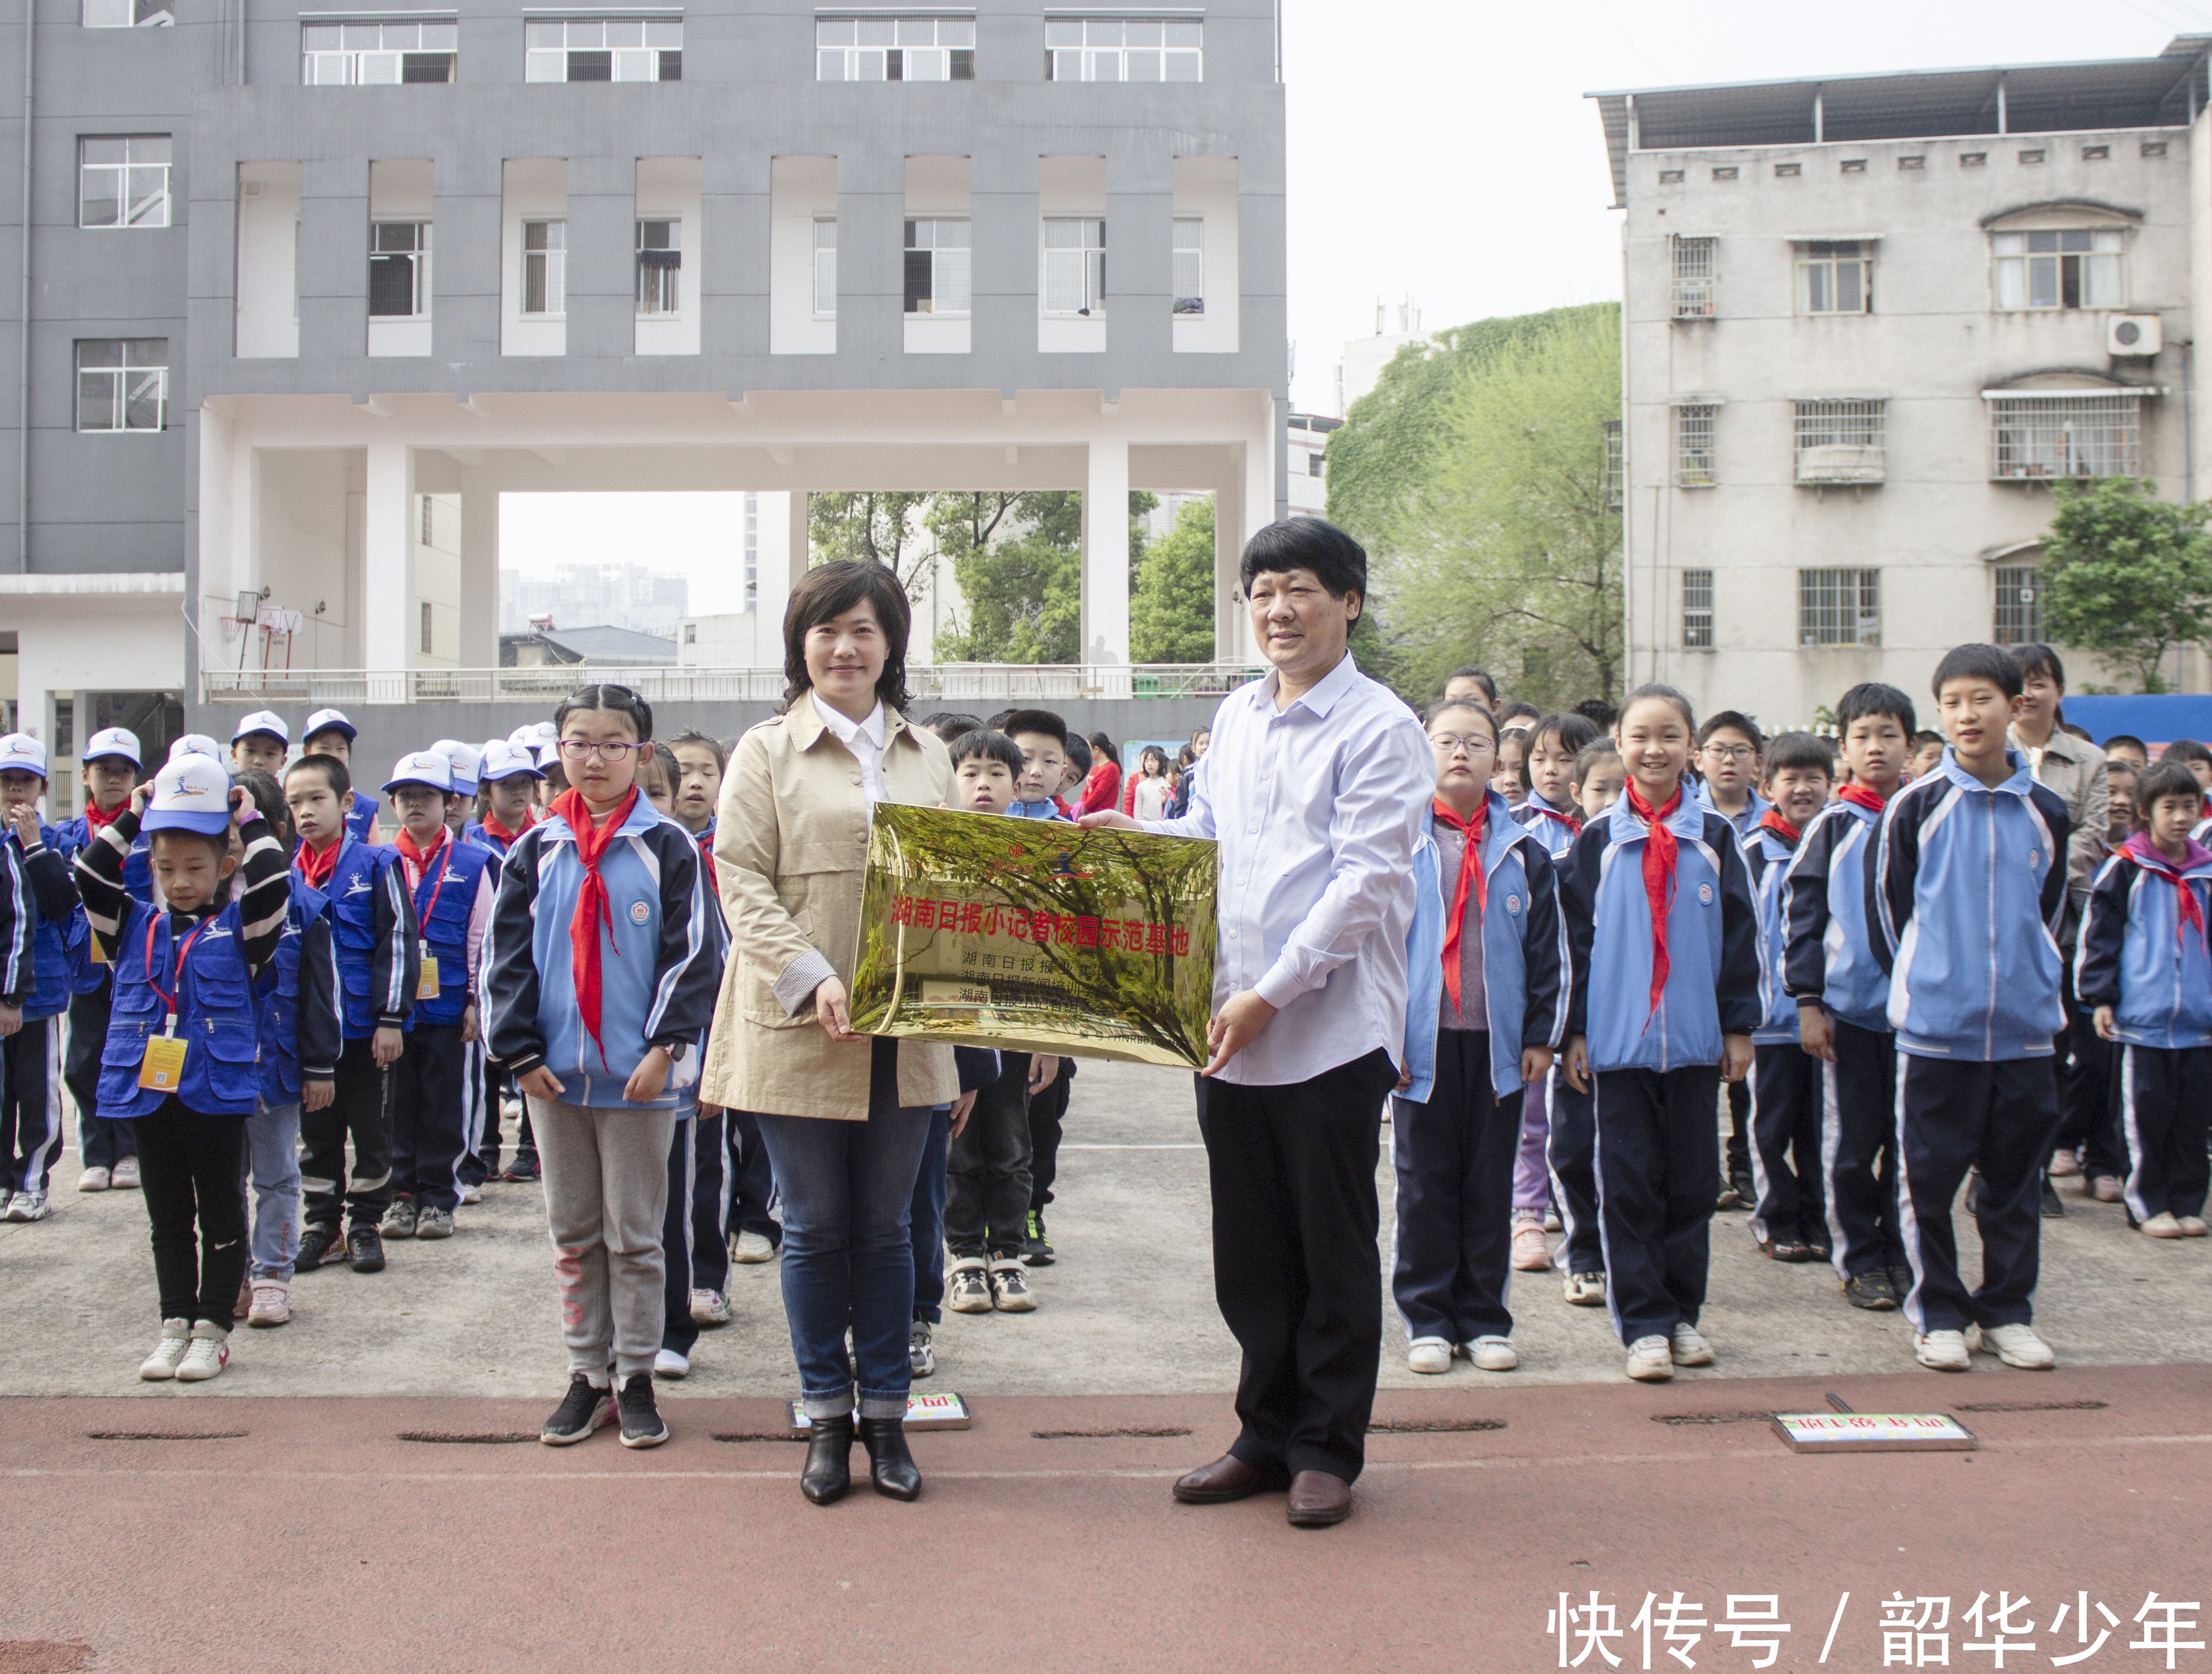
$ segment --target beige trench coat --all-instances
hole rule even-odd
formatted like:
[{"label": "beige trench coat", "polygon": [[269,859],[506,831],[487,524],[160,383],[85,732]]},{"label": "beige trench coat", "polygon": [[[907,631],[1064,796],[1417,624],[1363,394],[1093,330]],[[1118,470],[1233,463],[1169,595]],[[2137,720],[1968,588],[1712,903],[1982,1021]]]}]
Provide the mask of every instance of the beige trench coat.
[{"label": "beige trench coat", "polygon": [[[869,817],[855,757],[821,719],[810,694],[740,738],[723,782],[714,850],[720,893],[732,940],[700,1083],[701,1100],[732,1109],[859,1121],[868,1115],[871,1042],[836,1043],[817,1024],[811,995],[821,980],[833,974],[850,987],[857,944]],[[940,740],[888,711],[881,778],[890,802],[931,807],[951,804],[956,790],[948,751]],[[946,1104],[958,1096],[957,1076],[951,1046],[908,1040],[898,1045],[898,1099],[902,1107]]]}]

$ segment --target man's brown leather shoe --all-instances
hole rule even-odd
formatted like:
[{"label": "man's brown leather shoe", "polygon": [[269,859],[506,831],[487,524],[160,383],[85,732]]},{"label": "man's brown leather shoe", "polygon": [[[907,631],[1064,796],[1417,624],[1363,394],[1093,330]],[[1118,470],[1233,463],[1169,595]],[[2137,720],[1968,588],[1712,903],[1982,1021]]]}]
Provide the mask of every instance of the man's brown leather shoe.
[{"label": "man's brown leather shoe", "polygon": [[1271,1471],[1249,1464],[1231,1453],[1183,1476],[1176,1482],[1172,1492],[1177,1501],[1191,1504],[1217,1504],[1237,1501],[1265,1491],[1279,1490],[1286,1485],[1285,1477],[1279,1470]]},{"label": "man's brown leather shoe", "polygon": [[1292,1525],[1304,1527],[1328,1526],[1344,1521],[1352,1509],[1351,1483],[1338,1477],[1319,1470],[1297,1472],[1290,1484],[1287,1517]]}]

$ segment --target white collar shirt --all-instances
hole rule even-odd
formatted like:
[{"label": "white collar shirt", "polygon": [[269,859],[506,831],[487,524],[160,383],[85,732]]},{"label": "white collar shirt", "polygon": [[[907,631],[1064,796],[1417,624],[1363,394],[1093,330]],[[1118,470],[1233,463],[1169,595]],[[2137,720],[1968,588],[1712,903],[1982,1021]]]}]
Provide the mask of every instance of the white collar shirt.
[{"label": "white collar shirt", "polygon": [[861,769],[864,792],[870,805],[886,799],[881,766],[886,736],[885,712],[879,701],[865,719],[855,722],[811,692],[809,695],[822,722],[852,752]]},{"label": "white collar shirt", "polygon": [[1220,1080],[1254,1087],[1299,1083],[1383,1048],[1395,1064],[1403,1057],[1408,984],[1406,941],[1416,903],[1411,859],[1434,794],[1433,755],[1417,719],[1392,692],[1359,672],[1351,654],[1310,691],[1278,710],[1279,676],[1249,683],[1224,699],[1213,720],[1212,743],[1184,817],[1146,822],[1147,831],[1215,840],[1219,860],[1214,1005],[1249,989],[1279,1009],[1267,1027],[1220,1071]]}]

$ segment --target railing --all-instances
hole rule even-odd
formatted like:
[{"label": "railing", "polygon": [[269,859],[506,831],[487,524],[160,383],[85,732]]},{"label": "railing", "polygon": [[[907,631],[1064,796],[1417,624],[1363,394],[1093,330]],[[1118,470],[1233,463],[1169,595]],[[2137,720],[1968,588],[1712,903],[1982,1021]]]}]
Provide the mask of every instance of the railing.
[{"label": "railing", "polygon": [[[302,704],[315,707],[367,704],[516,703],[549,706],[584,683],[600,682],[629,686],[651,702],[780,702],[787,679],[781,668],[739,668],[662,664],[641,667],[556,665],[500,669],[314,670],[203,669],[200,701],[209,704]],[[1002,707],[1024,703],[1091,699],[1216,699],[1266,671],[1246,665],[1018,664],[961,664],[911,668],[908,683],[918,703]]]}]

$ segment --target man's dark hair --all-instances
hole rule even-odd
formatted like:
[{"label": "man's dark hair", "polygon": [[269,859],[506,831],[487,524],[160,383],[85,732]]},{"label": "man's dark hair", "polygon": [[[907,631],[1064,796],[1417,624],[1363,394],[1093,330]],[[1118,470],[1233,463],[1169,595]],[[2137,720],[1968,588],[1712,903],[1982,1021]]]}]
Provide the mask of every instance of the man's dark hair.
[{"label": "man's dark hair", "polygon": [[927,717],[919,724],[924,728],[933,732],[944,742],[949,745],[968,732],[982,728],[984,724],[980,719],[972,715],[953,712],[939,711]]},{"label": "man's dark hair", "polygon": [[1817,769],[1832,780],[1836,768],[1831,742],[1809,733],[1795,731],[1781,734],[1769,743],[1763,755],[1764,773],[1769,782],[1779,771]]},{"label": "man's dark hair", "polygon": [[1025,766],[1021,750],[1006,734],[977,726],[966,731],[950,742],[951,759],[956,767],[963,762],[977,757],[996,761],[1006,767],[1012,778],[1018,781]]},{"label": "man's dark hair", "polygon": [[989,724],[989,728],[1011,738],[1021,733],[1038,734],[1051,737],[1066,750],[1070,746],[1071,734],[1063,719],[1054,713],[1039,709],[1018,709],[1004,712]]},{"label": "man's dark hair", "polygon": [[726,770],[727,755],[720,742],[694,726],[684,730],[667,742],[672,750],[677,746],[695,745],[709,749],[715,755],[718,773]]},{"label": "man's dark hair", "polygon": [[1608,733],[1618,719],[1618,709],[1603,700],[1594,698],[1582,701],[1573,707],[1573,712],[1587,719],[1603,733]]},{"label": "man's dark hair", "polygon": [[294,831],[281,785],[273,775],[258,770],[241,773],[234,776],[234,783],[246,789],[255,806],[282,846],[289,851],[294,843]]},{"label": "man's dark hair", "polygon": [[315,770],[325,776],[333,796],[342,803],[346,802],[351,794],[352,784],[347,765],[337,757],[325,754],[318,753],[302,756],[289,765],[285,771],[285,779],[303,770]]},{"label": "man's dark hair", "polygon": [[2132,735],[2115,734],[2107,737],[2101,747],[2107,754],[2115,749],[2131,748],[2148,759],[2148,747],[2142,740]]},{"label": "man's dark hair", "polygon": [[2139,774],[2134,794],[2134,804],[2138,817],[2147,822],[2161,797],[2183,796],[2201,806],[2206,792],[2184,760],[2166,759]]},{"label": "man's dark hair", "polygon": [[1695,747],[1701,751],[1717,732],[1724,729],[1733,729],[1743,734],[1763,756],[1766,742],[1755,723],[1739,711],[1723,710],[1711,714],[1703,725],[1695,730]]},{"label": "man's dark hair", "polygon": [[1488,671],[1473,665],[1466,665],[1454,670],[1443,681],[1443,689],[1448,689],[1454,682],[1463,679],[1470,679],[1476,682],[1487,701],[1494,707],[1498,696],[1496,681]]},{"label": "man's dark hair", "polygon": [[1344,531],[1321,519],[1300,517],[1268,524],[1254,534],[1243,548],[1240,567],[1240,585],[1248,599],[1257,575],[1304,569],[1314,574],[1331,597],[1340,599],[1355,591],[1364,600],[1368,580],[1368,559],[1364,549]]},{"label": "man's dark hair", "polygon": [[1939,661],[1930,684],[1939,704],[1943,686],[1954,679],[1983,679],[1996,686],[2008,699],[2019,698],[2024,688],[2024,673],[2021,663],[2005,649],[1991,644],[1975,642],[1955,646]]},{"label": "man's dark hair", "polygon": [[1576,755],[1600,736],[1598,728],[1585,717],[1569,712],[1541,716],[1529,733],[1528,746],[1531,755],[1547,737],[1556,737],[1559,749]]},{"label": "man's dark hair", "polygon": [[2160,755],[2159,765],[2172,762],[2195,762],[2212,765],[2212,749],[2199,741],[2185,738],[2169,743]]},{"label": "man's dark hair", "polygon": [[1909,739],[1917,729],[1916,710],[1908,695],[1898,687],[1881,682],[1861,682],[1847,689],[1838,701],[1836,713],[1839,731],[1846,732],[1854,721],[1873,716],[1886,716],[1896,719]]},{"label": "man's dark hair", "polygon": [[791,590],[784,618],[787,687],[783,704],[787,710],[812,686],[804,658],[806,636],[813,627],[835,620],[864,602],[871,603],[885,642],[887,653],[875,693],[886,709],[904,712],[911,701],[906,685],[906,662],[911,624],[911,609],[906,594],[893,572],[878,563],[856,560],[834,560],[811,568]]},{"label": "man's dark hair", "polygon": [[653,737],[651,706],[638,693],[623,685],[597,682],[577,688],[564,699],[555,713],[554,720],[557,733],[572,714],[602,711],[622,714],[630,721],[637,741],[648,743]]},{"label": "man's dark hair", "polygon": [[2024,681],[2027,676],[2040,675],[2062,688],[2067,685],[2063,663],[2055,649],[2047,644],[2033,643],[2015,646],[2010,648],[2010,654],[2021,670]]}]

